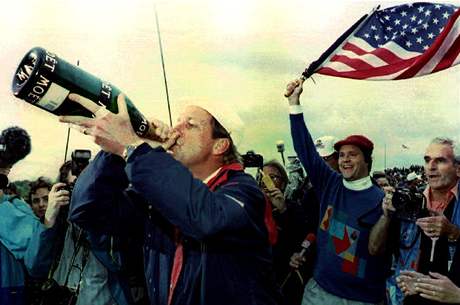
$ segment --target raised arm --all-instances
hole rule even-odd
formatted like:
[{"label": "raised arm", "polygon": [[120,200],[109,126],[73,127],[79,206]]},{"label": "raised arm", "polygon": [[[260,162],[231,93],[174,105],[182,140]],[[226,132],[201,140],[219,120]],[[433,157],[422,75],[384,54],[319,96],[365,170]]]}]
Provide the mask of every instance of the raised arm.
[{"label": "raised arm", "polygon": [[303,80],[299,79],[291,82],[287,85],[287,90],[286,94],[288,99],[290,110],[290,118],[291,134],[295,150],[303,166],[307,172],[315,188],[320,192],[329,179],[333,177],[338,177],[337,173],[332,170],[321,157],[317,152],[314,143],[305,123],[300,104],[300,96],[303,91]]}]

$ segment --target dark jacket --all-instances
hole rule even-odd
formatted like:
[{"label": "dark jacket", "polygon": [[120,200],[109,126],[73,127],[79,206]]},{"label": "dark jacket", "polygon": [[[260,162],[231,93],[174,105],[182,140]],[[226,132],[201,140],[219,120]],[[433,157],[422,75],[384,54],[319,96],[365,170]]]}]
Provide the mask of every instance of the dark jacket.
[{"label": "dark jacket", "polygon": [[[208,186],[198,179],[194,179],[189,170],[161,149],[153,149],[145,143],[134,151],[126,165],[122,158],[101,152],[81,175],[75,187],[70,210],[70,220],[87,230],[99,234],[124,236],[127,228],[143,222],[144,249],[144,265],[151,304],[166,305],[176,244],[180,239],[184,249],[184,262],[171,304],[189,305],[200,304],[216,305],[235,304],[247,305],[258,304],[276,304],[272,295],[274,290],[271,279],[271,255],[264,219],[265,200],[254,179],[241,170],[229,169],[218,174],[218,184],[213,193]],[[177,239],[176,228],[181,232],[181,238]]]}]

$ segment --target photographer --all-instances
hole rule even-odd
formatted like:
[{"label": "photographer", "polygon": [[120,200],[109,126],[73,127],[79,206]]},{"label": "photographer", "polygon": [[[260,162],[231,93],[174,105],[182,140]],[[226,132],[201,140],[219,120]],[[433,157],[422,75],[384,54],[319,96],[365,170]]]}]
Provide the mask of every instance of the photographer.
[{"label": "photographer", "polygon": [[270,187],[263,183],[263,180],[261,180],[261,186],[263,191],[267,195],[271,202],[273,206],[273,211],[281,214],[285,212],[287,208],[284,196],[284,192],[286,188],[288,181],[288,177],[286,172],[283,166],[276,160],[272,160],[263,164],[263,171],[264,175],[269,177],[273,184]]},{"label": "photographer", "polygon": [[[28,202],[32,209],[35,215],[39,218],[42,223],[44,223],[46,213],[48,206],[50,194],[52,198],[53,193],[50,193],[52,185],[48,179],[44,177],[39,177],[38,179],[29,183],[30,192],[29,190]],[[38,267],[30,265],[32,260],[26,260],[29,273],[33,274],[33,276],[27,275],[25,285],[27,304],[31,305],[40,304],[41,300],[41,285],[46,281],[45,275],[41,276],[36,274]],[[32,246],[29,250],[30,256],[36,263],[33,264],[42,264],[42,261],[49,262],[49,258],[43,258],[39,253],[35,253],[36,249]],[[51,199],[50,209],[52,209],[55,204],[56,203]],[[40,237],[38,236],[32,236],[32,240]],[[45,267],[40,270],[45,270],[48,268]],[[45,245],[44,247],[50,248]],[[33,244],[38,246],[36,243]]]},{"label": "photographer", "polygon": [[[25,279],[24,266],[24,262],[28,262],[30,251],[34,243],[41,242],[44,244],[50,244],[55,232],[49,228],[49,222],[46,218],[43,225],[35,215],[29,205],[17,196],[6,195],[2,190],[8,185],[8,180],[7,176],[14,165],[29,154],[31,149],[31,144],[29,135],[24,129],[17,127],[11,127],[2,131],[0,138],[0,180],[2,184],[0,189],[0,267],[2,280],[0,282],[0,304],[17,305],[25,305],[24,283]],[[44,254],[46,259],[51,247],[41,249]],[[37,235],[37,239],[32,237]]]},{"label": "photographer", "polygon": [[[460,233],[459,180],[460,169],[458,148],[451,139],[444,138],[434,138],[427,147],[424,157],[425,163],[424,167],[428,185],[424,192],[430,217],[422,216],[405,228],[401,228],[401,239],[408,235],[414,242],[410,248],[400,250],[401,256],[406,254],[407,260],[401,260],[406,263],[398,266],[398,270],[416,270],[419,276],[411,277],[404,274],[398,278],[398,285],[406,296],[403,304],[441,304],[434,301],[422,298],[418,291],[411,289],[419,277],[426,277],[429,272],[435,272],[448,277],[458,287],[460,283],[460,251],[457,251]],[[432,296],[436,299],[441,290],[432,290]]]},{"label": "photographer", "polygon": [[[54,224],[58,229],[59,233],[54,241],[54,249],[53,260],[48,272],[42,276],[48,275],[48,279],[42,286],[42,292],[40,296],[40,305],[48,305],[61,304],[65,300],[67,304],[84,305],[88,304],[99,305],[146,304],[141,302],[144,294],[142,290],[135,300],[131,295],[130,287],[143,288],[143,282],[135,283],[129,282],[128,277],[140,269],[142,275],[142,264],[130,264],[131,270],[121,277],[113,270],[109,270],[111,258],[109,252],[116,254],[121,249],[108,246],[96,236],[90,236],[75,225],[67,222],[68,212],[67,206],[59,211],[56,211]],[[72,160],[66,162],[60,167],[58,181],[53,187],[50,193],[49,202],[51,206],[56,204],[65,205],[69,203],[72,191],[77,177],[90,161],[90,151],[75,150],[72,155]],[[136,250],[133,246],[129,251],[138,255],[136,259],[139,263],[142,259],[141,247]],[[37,260],[32,262],[32,266],[40,262],[37,254]],[[35,250],[38,251],[42,245],[38,245]]]},{"label": "photographer", "polygon": [[28,203],[30,204],[33,211],[36,216],[37,216],[43,223],[48,204],[48,199],[51,188],[51,182],[47,178],[43,177],[39,177],[36,181],[31,182],[29,185],[30,189]]}]

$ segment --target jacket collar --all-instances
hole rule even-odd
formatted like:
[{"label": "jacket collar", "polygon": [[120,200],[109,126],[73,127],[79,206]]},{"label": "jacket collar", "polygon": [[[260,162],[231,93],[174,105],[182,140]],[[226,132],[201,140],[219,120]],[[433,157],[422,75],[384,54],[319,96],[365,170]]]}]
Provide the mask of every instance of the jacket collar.
[{"label": "jacket collar", "polygon": [[239,163],[234,163],[230,164],[224,165],[223,166],[219,168],[216,172],[212,174],[206,179],[207,181],[206,183],[211,190],[214,191],[218,186],[222,184],[228,180],[228,174],[229,172],[242,171],[244,170],[243,166]]}]

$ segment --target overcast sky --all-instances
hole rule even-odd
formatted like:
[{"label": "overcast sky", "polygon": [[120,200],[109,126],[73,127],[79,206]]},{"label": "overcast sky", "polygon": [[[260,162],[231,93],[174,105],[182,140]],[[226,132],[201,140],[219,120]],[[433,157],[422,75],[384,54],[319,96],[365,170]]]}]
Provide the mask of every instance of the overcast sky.
[{"label": "overcast sky", "polygon": [[[290,137],[287,104],[283,94],[286,83],[295,78],[352,24],[379,3],[386,7],[405,2],[374,1],[236,0],[203,0],[189,1],[170,0],[156,2],[160,23],[174,121],[182,102],[202,98],[232,107],[245,121],[244,135],[240,147],[242,152],[252,149],[268,158],[279,158],[275,144],[279,139],[285,142],[287,155],[294,154]],[[152,0],[99,1],[95,0],[16,0],[4,5],[0,13],[0,29],[2,36],[0,56],[0,103],[0,129],[16,124],[28,130],[32,138],[33,152],[15,167],[10,178],[15,180],[45,175],[54,179],[63,160],[67,127],[57,121],[56,117],[14,98],[11,92],[12,76],[23,55],[34,46],[41,46],[72,63],[80,62],[80,67],[122,89],[145,115],[168,121],[166,102]],[[386,166],[421,164],[424,149],[431,138],[439,135],[459,138],[459,68],[455,67],[433,75],[412,80],[379,82],[359,81],[315,75],[316,85],[307,80],[302,98],[308,124],[314,137],[334,135],[340,138],[352,133],[365,134],[375,142],[374,169],[384,168],[384,147],[386,147]],[[70,149],[87,148],[97,151],[97,147],[87,137],[71,131]],[[402,143],[410,149],[402,149]]]}]

